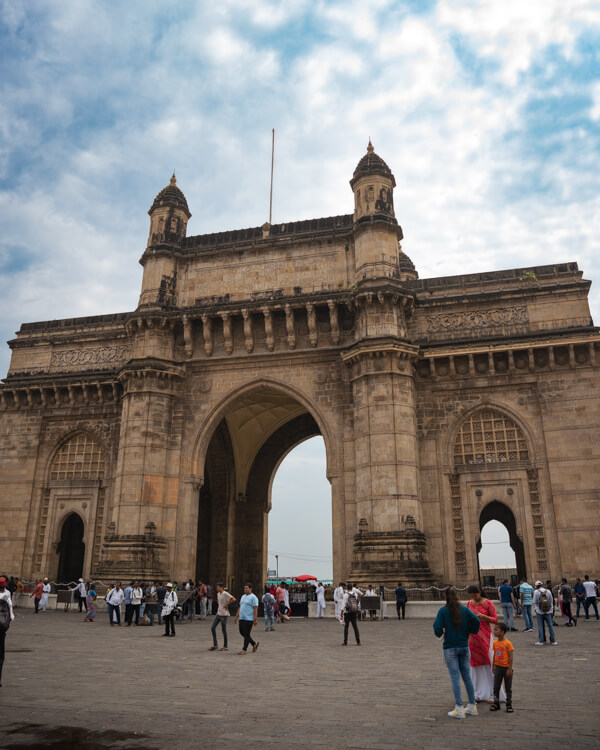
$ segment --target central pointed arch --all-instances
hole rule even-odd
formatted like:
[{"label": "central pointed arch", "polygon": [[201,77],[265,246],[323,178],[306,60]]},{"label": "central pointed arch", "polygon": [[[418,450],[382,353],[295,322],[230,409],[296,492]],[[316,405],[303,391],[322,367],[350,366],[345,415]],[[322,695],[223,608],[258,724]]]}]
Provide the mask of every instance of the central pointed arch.
[{"label": "central pointed arch", "polygon": [[212,410],[198,433],[191,464],[201,487],[198,493],[198,526],[196,558],[196,575],[203,580],[224,580],[237,591],[246,579],[258,586],[266,578],[268,521],[272,481],[278,466],[288,452],[308,438],[318,435],[323,437],[329,470],[332,464],[330,431],[321,413],[305,396],[289,386],[276,381],[261,379],[232,392]]}]

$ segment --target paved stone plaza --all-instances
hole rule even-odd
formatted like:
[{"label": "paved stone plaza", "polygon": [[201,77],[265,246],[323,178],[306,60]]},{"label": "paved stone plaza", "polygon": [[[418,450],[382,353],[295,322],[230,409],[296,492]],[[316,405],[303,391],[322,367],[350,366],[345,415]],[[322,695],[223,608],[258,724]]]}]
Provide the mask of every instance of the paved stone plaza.
[{"label": "paved stone plaza", "polygon": [[430,620],[361,622],[362,647],[342,647],[342,627],[334,621],[297,619],[266,634],[260,621],[255,633],[261,644],[256,654],[238,655],[241,640],[231,620],[229,652],[210,652],[209,620],[179,624],[176,638],[162,638],[162,627],[109,627],[105,613],[93,624],[84,623],[79,613],[55,611],[37,615],[19,609],[8,634],[6,660],[0,699],[3,719],[0,747],[55,748],[262,748],[269,747],[380,748],[490,747],[539,748],[560,747],[597,748],[600,726],[598,719],[600,623],[580,621],[578,628],[557,627],[558,647],[534,647],[535,634],[512,633],[515,647],[514,714],[492,713],[483,705],[479,717],[458,721],[445,716],[453,703],[449,677]]}]

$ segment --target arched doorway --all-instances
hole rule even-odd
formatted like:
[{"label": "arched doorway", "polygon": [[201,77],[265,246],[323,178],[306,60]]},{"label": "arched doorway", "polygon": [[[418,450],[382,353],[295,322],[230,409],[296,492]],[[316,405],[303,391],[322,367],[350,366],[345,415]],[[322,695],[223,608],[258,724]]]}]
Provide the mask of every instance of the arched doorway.
[{"label": "arched doorway", "polygon": [[270,509],[272,480],[281,461],[295,446],[309,438],[323,434],[316,419],[299,400],[282,389],[261,385],[232,400],[214,431],[207,447],[204,464],[204,483],[198,494],[198,528],[196,558],[197,575],[204,580],[222,580],[239,594],[245,581],[252,582],[257,591],[266,578],[267,564],[268,513]]},{"label": "arched doorway", "polygon": [[482,546],[481,532],[487,524],[493,521],[497,521],[505,527],[508,532],[510,546],[514,552],[516,562],[517,578],[526,577],[526,570],[524,548],[523,542],[517,533],[516,521],[513,513],[504,503],[494,500],[485,506],[480,513],[479,522],[479,526],[480,534],[477,541],[476,548],[478,561]]},{"label": "arched doorway", "polygon": [[82,577],[85,551],[85,545],[83,541],[84,527],[83,521],[78,514],[72,513],[65,520],[62,527],[58,553],[59,557],[57,580],[60,583],[69,583],[75,581]]}]

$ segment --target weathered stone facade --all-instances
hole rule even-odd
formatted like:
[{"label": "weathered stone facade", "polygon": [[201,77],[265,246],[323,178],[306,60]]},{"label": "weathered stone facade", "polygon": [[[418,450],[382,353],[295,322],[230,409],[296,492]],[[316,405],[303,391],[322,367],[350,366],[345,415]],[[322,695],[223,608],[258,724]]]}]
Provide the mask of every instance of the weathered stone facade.
[{"label": "weathered stone facade", "polygon": [[[600,331],[592,325],[587,299],[589,285],[575,263],[421,280],[399,245],[403,235],[393,209],[394,176],[370,145],[351,179],[355,202],[354,214],[192,237],[185,236],[190,209],[174,178],[152,203],[139,307],[132,313],[24,324],[13,342],[11,368],[0,390],[1,570],[26,576],[161,577],[223,579],[236,588],[247,578],[260,583],[266,571],[266,534],[272,476],[285,454],[303,439],[320,433],[324,438],[332,497],[334,576],[364,582],[476,580],[481,526],[494,517],[508,526],[521,570],[533,579],[599,572],[600,512]],[[83,538],[72,538],[82,521]]]}]

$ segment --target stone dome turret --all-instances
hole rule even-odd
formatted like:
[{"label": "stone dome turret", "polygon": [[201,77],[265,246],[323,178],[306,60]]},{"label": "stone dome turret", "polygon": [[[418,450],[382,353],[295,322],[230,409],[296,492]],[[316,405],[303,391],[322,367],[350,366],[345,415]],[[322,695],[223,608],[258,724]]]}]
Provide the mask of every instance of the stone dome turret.
[{"label": "stone dome turret", "polygon": [[186,199],[182,191],[177,187],[175,173],[172,174],[169,185],[164,188],[157,194],[151,207],[148,212],[150,216],[158,207],[174,207],[183,210],[189,220],[191,216]]},{"label": "stone dome turret", "polygon": [[396,187],[395,179],[391,170],[382,158],[374,152],[374,147],[369,139],[367,152],[358,163],[354,171],[352,180],[350,182],[352,189],[359,178],[374,175],[380,175],[389,178],[392,183],[392,187]]}]

